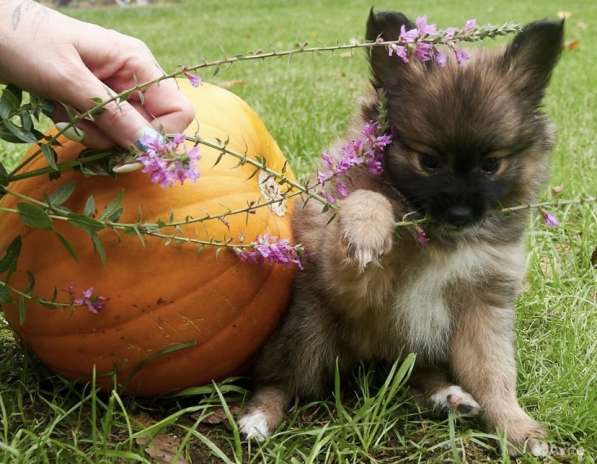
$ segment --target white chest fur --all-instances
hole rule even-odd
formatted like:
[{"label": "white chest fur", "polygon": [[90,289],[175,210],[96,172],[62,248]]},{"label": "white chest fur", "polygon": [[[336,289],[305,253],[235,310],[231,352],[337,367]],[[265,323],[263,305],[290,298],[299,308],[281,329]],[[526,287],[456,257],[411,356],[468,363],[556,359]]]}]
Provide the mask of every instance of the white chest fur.
[{"label": "white chest fur", "polygon": [[399,331],[406,336],[408,349],[431,360],[442,360],[446,357],[452,318],[451,311],[446,302],[444,295],[446,286],[456,281],[469,282],[479,277],[482,271],[496,267],[505,255],[520,255],[519,250],[505,249],[498,250],[487,245],[466,245],[458,248],[451,253],[434,255],[425,266],[420,267],[397,292],[394,301],[394,312]]}]

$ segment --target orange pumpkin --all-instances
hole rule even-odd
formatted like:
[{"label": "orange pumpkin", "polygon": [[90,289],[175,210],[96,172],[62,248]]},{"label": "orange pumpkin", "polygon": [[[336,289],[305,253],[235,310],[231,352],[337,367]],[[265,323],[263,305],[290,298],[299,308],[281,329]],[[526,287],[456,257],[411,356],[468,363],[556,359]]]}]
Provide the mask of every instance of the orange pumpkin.
[{"label": "orange pumpkin", "polygon": [[[167,243],[155,237],[147,237],[144,246],[136,236],[105,230],[99,232],[108,259],[103,265],[85,232],[60,221],[54,221],[54,227],[71,242],[78,254],[78,263],[71,257],[51,231],[27,228],[16,214],[0,212],[0,252],[19,234],[24,243],[11,285],[23,289],[27,283],[26,271],[33,272],[36,280],[34,295],[50,299],[54,288],[58,289],[58,301],[68,301],[67,288],[72,284],[80,291],[92,286],[97,294],[108,298],[103,310],[97,316],[80,307],[50,309],[31,302],[27,304],[25,321],[21,326],[16,304],[4,305],[4,311],[9,323],[28,347],[51,369],[69,378],[90,378],[95,367],[99,385],[108,388],[113,384],[112,372],[116,372],[119,385],[130,393],[146,396],[164,394],[234,374],[245,366],[276,325],[286,306],[294,270],[285,266],[244,263],[229,249],[217,253],[212,247],[198,253],[195,245]],[[246,207],[249,201],[264,200],[267,195],[250,165],[237,167],[237,161],[225,155],[217,167],[213,165],[220,152],[201,145],[200,180],[166,189],[152,183],[142,171],[111,177],[85,177],[79,172],[69,171],[50,183],[46,175],[12,183],[12,190],[40,199],[69,181],[76,181],[76,190],[65,205],[74,211],[81,212],[89,195],[94,195],[98,214],[121,190],[125,191],[121,222],[135,222],[141,209],[144,222],[167,221],[172,212],[175,219],[221,213],[227,210]],[[282,170],[285,160],[276,143],[254,111],[243,101],[226,90],[207,84],[195,89],[181,81],[181,87],[195,105],[200,135],[206,139],[229,139],[229,148],[253,156],[262,155],[272,169]],[[292,206],[287,200],[284,211],[265,207],[248,216],[244,214],[229,216],[226,223],[215,220],[183,226],[182,233],[169,228],[162,232],[201,239],[228,238],[250,242],[263,233],[291,239],[290,218]],[[64,139],[58,151],[59,161],[76,158],[83,146]],[[6,194],[0,205],[13,208],[21,200]],[[44,167],[47,163],[39,157],[28,169]],[[185,133],[192,135],[198,130],[195,122]]]}]

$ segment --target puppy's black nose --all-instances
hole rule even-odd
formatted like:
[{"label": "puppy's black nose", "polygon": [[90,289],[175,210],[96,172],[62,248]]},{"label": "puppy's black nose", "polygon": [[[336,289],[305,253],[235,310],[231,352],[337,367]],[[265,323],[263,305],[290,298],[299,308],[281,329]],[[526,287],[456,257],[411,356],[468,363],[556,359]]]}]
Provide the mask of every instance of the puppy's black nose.
[{"label": "puppy's black nose", "polygon": [[464,226],[473,222],[474,223],[473,210],[470,206],[458,205],[448,207],[446,214],[447,221],[451,224],[455,226]]}]

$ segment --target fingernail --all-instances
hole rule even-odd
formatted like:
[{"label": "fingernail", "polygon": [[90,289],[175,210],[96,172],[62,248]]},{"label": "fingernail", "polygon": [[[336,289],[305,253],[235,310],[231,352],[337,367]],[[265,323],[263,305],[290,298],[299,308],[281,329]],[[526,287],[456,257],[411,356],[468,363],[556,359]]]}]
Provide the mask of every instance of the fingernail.
[{"label": "fingernail", "polygon": [[151,143],[160,142],[164,142],[165,140],[161,134],[151,127],[147,126],[140,130],[137,136],[135,144],[137,148],[141,150],[145,150],[149,147]]},{"label": "fingernail", "polygon": [[83,131],[75,126],[66,127],[71,124],[66,122],[59,122],[54,125],[62,134],[65,137],[72,141],[77,142],[82,142],[85,135]]},{"label": "fingernail", "polygon": [[134,172],[142,168],[143,168],[143,164],[139,162],[128,162],[130,163],[126,163],[115,166],[112,168],[112,172],[121,174]]}]

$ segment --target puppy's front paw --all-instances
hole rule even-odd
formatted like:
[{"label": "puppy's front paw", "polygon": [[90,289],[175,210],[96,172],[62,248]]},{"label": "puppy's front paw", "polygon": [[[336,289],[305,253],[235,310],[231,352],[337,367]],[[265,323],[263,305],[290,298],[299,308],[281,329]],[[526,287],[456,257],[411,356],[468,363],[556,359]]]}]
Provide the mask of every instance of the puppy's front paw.
[{"label": "puppy's front paw", "polygon": [[537,457],[545,457],[549,455],[549,446],[547,442],[534,438],[529,438],[525,444],[526,451],[533,455]]},{"label": "puppy's front paw", "polygon": [[534,421],[531,420],[528,431],[522,433],[515,436],[508,432],[507,437],[509,443],[508,450],[510,456],[515,457],[525,453],[528,453],[534,456],[541,457],[545,457],[549,455],[549,444],[544,440],[545,432],[541,426]]},{"label": "puppy's front paw", "polygon": [[542,457],[549,455],[549,446],[544,440],[546,433],[542,426],[535,421],[520,409],[515,414],[505,415],[497,426],[498,431],[505,433],[508,444],[508,451],[511,456],[517,456],[523,453],[529,453],[535,456]]},{"label": "puppy's front paw", "polygon": [[342,238],[346,245],[348,261],[355,264],[362,271],[370,263],[379,264],[382,256],[386,254],[393,248],[394,218],[392,207],[388,199],[379,193],[363,190],[357,190],[341,203],[339,216]]}]

